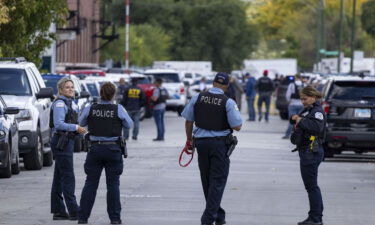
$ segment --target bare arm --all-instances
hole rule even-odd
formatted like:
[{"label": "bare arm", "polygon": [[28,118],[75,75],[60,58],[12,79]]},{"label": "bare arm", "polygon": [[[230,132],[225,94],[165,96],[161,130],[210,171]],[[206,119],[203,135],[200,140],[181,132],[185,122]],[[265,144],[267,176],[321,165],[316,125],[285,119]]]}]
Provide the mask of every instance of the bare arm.
[{"label": "bare arm", "polygon": [[193,126],[194,122],[192,121],[190,121],[186,120],[185,125],[186,136],[188,141],[191,141],[192,140],[192,136]]}]

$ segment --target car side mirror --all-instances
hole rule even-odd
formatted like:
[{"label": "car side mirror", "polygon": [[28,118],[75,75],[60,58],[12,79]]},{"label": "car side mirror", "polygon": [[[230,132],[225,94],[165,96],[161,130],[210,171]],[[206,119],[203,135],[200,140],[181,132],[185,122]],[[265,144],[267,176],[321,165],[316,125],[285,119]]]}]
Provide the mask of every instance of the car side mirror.
[{"label": "car side mirror", "polygon": [[89,98],[91,96],[89,92],[87,91],[81,91],[80,94],[80,98]]},{"label": "car side mirror", "polygon": [[39,92],[36,94],[36,98],[38,99],[47,98],[54,98],[53,89],[49,87],[45,88],[41,88]]},{"label": "car side mirror", "polygon": [[184,85],[186,86],[190,86],[190,85],[189,81],[183,81]]},{"label": "car side mirror", "polygon": [[11,114],[15,115],[13,114],[18,114],[20,110],[18,109],[20,108],[14,107],[8,107],[4,109],[4,114],[6,114],[13,115]]}]

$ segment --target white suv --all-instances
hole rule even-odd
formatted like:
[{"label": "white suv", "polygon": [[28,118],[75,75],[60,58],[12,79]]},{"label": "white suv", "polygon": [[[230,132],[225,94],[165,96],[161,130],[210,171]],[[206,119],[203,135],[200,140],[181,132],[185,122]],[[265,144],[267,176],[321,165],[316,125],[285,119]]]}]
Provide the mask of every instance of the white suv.
[{"label": "white suv", "polygon": [[0,58],[0,93],[6,103],[9,107],[17,107],[21,111],[16,115],[19,125],[19,137],[18,144],[20,156],[24,158],[24,165],[27,170],[38,170],[45,166],[51,166],[53,162],[52,152],[49,146],[50,139],[49,116],[51,104],[51,99],[53,99],[53,92],[51,88],[46,88],[45,84],[38,70],[34,64],[30,62],[26,62],[23,58]]},{"label": "white suv", "polygon": [[169,98],[166,102],[167,108],[167,110],[177,111],[177,112],[180,116],[187,102],[186,92],[185,89],[184,84],[181,79],[182,75],[177,71],[173,70],[161,69],[150,69],[152,70],[147,70],[143,73],[148,76],[152,75],[155,79],[160,77],[163,81],[162,87],[163,87],[168,90]]}]

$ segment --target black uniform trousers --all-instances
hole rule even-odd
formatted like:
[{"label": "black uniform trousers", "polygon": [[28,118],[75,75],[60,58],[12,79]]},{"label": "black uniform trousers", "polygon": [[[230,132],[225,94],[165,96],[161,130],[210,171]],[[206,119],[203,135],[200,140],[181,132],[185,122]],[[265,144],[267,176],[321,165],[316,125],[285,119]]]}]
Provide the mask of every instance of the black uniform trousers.
[{"label": "black uniform trousers", "polygon": [[60,213],[65,214],[66,210],[64,200],[70,216],[77,216],[78,208],[75,193],[75,179],[73,163],[74,140],[70,139],[65,148],[61,151],[56,149],[56,145],[58,141],[58,135],[53,135],[51,142],[51,148],[53,152],[55,159],[55,164],[53,181],[51,191],[51,213]]},{"label": "black uniform trousers", "polygon": [[198,160],[202,184],[205,197],[206,201],[206,207],[201,219],[202,224],[210,224],[215,221],[220,222],[225,220],[225,213],[224,209],[220,206],[222,198],[226,184],[229,172],[230,160],[226,154],[228,149],[228,147],[224,138],[205,138],[203,139],[195,139],[195,145],[197,149],[198,155]]},{"label": "black uniform trousers", "polygon": [[79,220],[87,220],[91,213],[95,200],[98,186],[103,168],[105,168],[107,189],[107,211],[111,221],[116,221],[121,219],[121,213],[120,190],[119,191],[120,182],[119,178],[123,171],[123,162],[121,150],[119,145],[113,145],[93,144],[87,154],[86,160],[84,165],[84,169],[87,176],[84,187],[82,191],[80,203],[79,216]]},{"label": "black uniform trousers", "polygon": [[322,147],[320,147],[318,152],[312,152],[308,149],[299,151],[300,161],[300,166],[301,174],[305,188],[308,194],[310,209],[308,213],[310,219],[316,222],[322,222],[322,215],[324,207],[322,198],[321,191],[318,185],[318,168],[322,160],[323,160],[324,152]]}]

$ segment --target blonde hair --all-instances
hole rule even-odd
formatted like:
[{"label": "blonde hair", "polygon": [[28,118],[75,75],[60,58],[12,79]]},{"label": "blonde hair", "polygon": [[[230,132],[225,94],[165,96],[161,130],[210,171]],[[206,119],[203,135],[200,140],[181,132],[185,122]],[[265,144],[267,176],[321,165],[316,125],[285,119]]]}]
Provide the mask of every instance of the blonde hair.
[{"label": "blonde hair", "polygon": [[323,96],[324,95],[313,87],[309,85],[309,86],[304,87],[300,92],[300,94],[301,94],[311,97],[315,97],[317,99],[321,99]]},{"label": "blonde hair", "polygon": [[72,82],[74,88],[74,83],[70,78],[66,77],[63,77],[65,78],[60,79],[57,84],[58,94],[58,95],[62,95],[62,91],[64,87],[67,82]]}]

